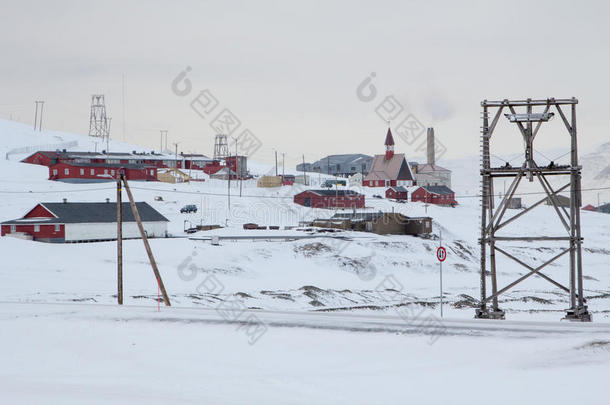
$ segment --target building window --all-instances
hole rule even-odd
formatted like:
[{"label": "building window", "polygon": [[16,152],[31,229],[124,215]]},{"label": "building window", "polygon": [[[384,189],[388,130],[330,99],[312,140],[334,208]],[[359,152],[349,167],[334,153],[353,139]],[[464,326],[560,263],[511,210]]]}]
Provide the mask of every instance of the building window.
[{"label": "building window", "polygon": [[34,225],[34,232],[40,232],[40,225]]},{"label": "building window", "polygon": [[154,170],[151,170],[150,172],[151,176],[154,176]]},{"label": "building window", "polygon": [[11,233],[15,233],[16,231],[16,225],[11,225],[10,228]]},{"label": "building window", "polygon": [[59,224],[55,224],[54,228],[55,232],[59,232],[60,230],[60,226]]},{"label": "building window", "polygon": [[64,172],[65,172],[65,175],[69,175],[69,170],[67,167]]},{"label": "building window", "polygon": [[114,168],[112,171],[111,169],[111,175],[113,175],[114,177],[115,172]]},{"label": "building window", "polygon": [[80,170],[80,174],[81,176],[84,175],[84,169],[81,168]]},{"label": "building window", "polygon": [[57,169],[53,169],[53,175],[57,175],[58,173]]},{"label": "building window", "polygon": [[90,175],[94,175],[95,173],[95,169],[90,169]]},{"label": "building window", "polygon": [[106,174],[108,174],[108,169],[104,169],[104,174],[108,175]]}]

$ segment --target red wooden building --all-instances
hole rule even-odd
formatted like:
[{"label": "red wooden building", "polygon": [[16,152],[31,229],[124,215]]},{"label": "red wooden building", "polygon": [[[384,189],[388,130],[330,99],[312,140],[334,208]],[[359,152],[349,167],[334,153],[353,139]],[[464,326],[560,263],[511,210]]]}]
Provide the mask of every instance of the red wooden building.
[{"label": "red wooden building", "polygon": [[306,190],[294,196],[294,203],[307,207],[318,208],[364,208],[365,204],[365,196],[354,191],[350,190]]},{"label": "red wooden building", "polygon": [[457,204],[454,192],[446,186],[423,186],[418,188],[411,195],[411,201],[416,202],[425,202],[430,204],[447,205],[453,205]]},{"label": "red wooden building", "polygon": [[[22,160],[21,162],[46,166],[50,168],[50,179],[57,180],[73,179],[77,181],[96,181],[112,175],[119,168],[125,168],[128,179],[152,181],[156,180],[156,169],[169,168],[200,170],[211,176],[229,165],[234,173],[240,172],[240,178],[248,178],[247,161],[247,156],[227,157],[225,161],[210,158],[201,154],[182,154],[178,155],[132,151],[131,153],[121,152],[85,152],[58,150],[56,151],[39,151]],[[56,166],[60,164],[67,165],[70,167]],[[155,169],[153,174],[150,170]],[[73,165],[76,169],[72,170]]]},{"label": "red wooden building", "polygon": [[408,192],[406,188],[401,186],[394,186],[396,187],[391,187],[387,189],[385,194],[386,198],[390,199],[403,200],[408,200]]},{"label": "red wooden building", "polygon": [[124,171],[127,180],[152,181],[157,181],[157,168],[152,166],[109,164],[75,163],[71,164],[65,163],[58,163],[49,167],[49,180],[55,180],[73,183],[88,183],[115,180],[120,170]]},{"label": "red wooden building", "polygon": [[[67,202],[60,203],[39,203],[21,218],[1,223],[1,236],[10,235],[45,242],[86,242],[112,240],[116,240],[117,234],[117,208],[116,203],[78,202]],[[137,202],[136,205],[145,231],[148,237],[163,237],[167,235],[167,219],[146,202]],[[141,237],[129,203],[122,203],[123,237],[127,239]]]}]

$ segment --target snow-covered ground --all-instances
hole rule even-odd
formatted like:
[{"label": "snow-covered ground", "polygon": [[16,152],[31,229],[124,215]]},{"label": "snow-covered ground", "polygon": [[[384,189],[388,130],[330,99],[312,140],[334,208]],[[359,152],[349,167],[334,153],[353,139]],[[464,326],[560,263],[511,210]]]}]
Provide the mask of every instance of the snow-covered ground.
[{"label": "snow-covered ground", "polygon": [[[60,403],[168,403],[405,403],[408,399],[453,404],[456,398],[470,397],[472,403],[489,402],[512,403],[531,394],[557,403],[572,402],[582,394],[592,403],[600,403],[610,362],[608,329],[576,331],[579,324],[571,324],[569,332],[553,332],[568,305],[566,294],[541,278],[531,277],[500,298],[509,320],[489,323],[501,333],[481,333],[472,319],[479,292],[479,215],[477,159],[450,162],[459,204],[456,208],[397,203],[371,197],[380,190],[361,189],[367,196],[367,210],[400,212],[410,216],[432,216],[435,232],[428,238],[343,232],[340,239],[323,235],[301,240],[224,240],[216,247],[206,240],[190,240],[182,230],[195,224],[219,224],[223,229],[197,233],[191,237],[255,235],[241,226],[249,221],[264,225],[295,226],[308,219],[329,217],[333,210],[313,210],[293,204],[292,198],[300,186],[260,190],[253,179],[240,185],[232,182],[229,209],[226,182],[218,180],[180,184],[130,182],[136,201],[147,201],[170,220],[169,229],[174,238],[151,240],[151,245],[173,306],[157,311],[158,289],[140,240],[124,241],[125,308],[116,308],[116,248],[113,242],[82,244],[49,244],[0,237],[1,359],[0,389],[10,403],[38,403],[49,397]],[[0,120],[0,159],[12,150],[7,160],[0,160],[0,221],[18,218],[40,201],[95,201],[114,200],[116,191],[112,183],[70,184],[48,181],[48,168],[17,162],[27,154],[15,149],[78,141],[77,151],[96,147],[87,136],[33,130],[24,125]],[[583,211],[585,294],[596,325],[610,322],[610,246],[610,215]],[[321,330],[271,321],[264,311],[283,311],[313,315],[346,314],[389,317],[408,326],[414,318],[436,322],[442,329],[431,346],[429,332],[400,329],[370,334],[358,329]],[[565,234],[553,208],[543,205],[503,231],[506,236],[520,232]],[[247,331],[229,323],[220,309],[228,303],[261,321],[266,332],[251,345]],[[542,249],[533,244],[504,244],[534,267],[561,251],[560,243]],[[435,254],[441,232],[449,256],[443,266],[445,318],[439,319],[439,269]],[[497,257],[501,286],[527,272],[504,257]],[[546,274],[568,285],[567,256],[545,269]],[[512,321],[541,322],[527,334],[511,334],[507,325]],[[252,161],[247,166],[256,174],[267,174],[272,167]],[[110,141],[110,151],[143,149]],[[196,214],[179,214],[179,209],[189,203],[200,207]],[[267,231],[267,235],[292,235],[303,231]],[[210,313],[217,313],[217,321],[202,320]],[[333,317],[320,322],[333,325]],[[467,322],[459,327],[451,319]],[[317,183],[325,176],[311,176]]]}]

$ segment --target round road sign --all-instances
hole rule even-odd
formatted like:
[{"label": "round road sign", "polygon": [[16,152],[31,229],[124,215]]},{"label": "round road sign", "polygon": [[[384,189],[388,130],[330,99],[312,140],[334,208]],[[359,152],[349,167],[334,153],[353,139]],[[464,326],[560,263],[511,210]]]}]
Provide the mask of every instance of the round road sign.
[{"label": "round road sign", "polygon": [[446,261],[445,260],[447,255],[446,250],[445,248],[441,246],[437,250],[437,257],[440,262]]}]

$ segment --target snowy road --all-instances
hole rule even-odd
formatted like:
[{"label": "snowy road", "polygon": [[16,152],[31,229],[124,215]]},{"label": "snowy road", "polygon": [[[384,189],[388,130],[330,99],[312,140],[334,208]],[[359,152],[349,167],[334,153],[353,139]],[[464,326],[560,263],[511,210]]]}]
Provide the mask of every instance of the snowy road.
[{"label": "snowy road", "polygon": [[249,328],[229,323],[216,311],[207,309],[146,307],[85,304],[29,304],[0,302],[0,387],[3,403],[18,404],[58,403],[65,404],[294,404],[328,403],[339,404],[400,404],[409,403],[452,404],[457,403],[488,404],[492,396],[494,404],[535,403],[570,404],[576,403],[607,404],[607,376],[610,369],[610,325],[599,323],[588,324],[504,321],[442,320],[448,331],[435,340],[431,340],[430,330],[417,329],[399,317],[357,314],[250,311],[269,327],[255,344],[249,344]]},{"label": "snowy road", "polygon": [[381,332],[426,335],[437,337],[462,335],[487,337],[492,336],[523,338],[543,335],[550,336],[576,336],[583,335],[610,338],[610,323],[584,323],[564,321],[551,322],[531,321],[489,320],[439,318],[427,311],[421,315],[402,312],[391,315],[356,313],[253,310],[229,305],[221,305],[217,309],[199,308],[162,307],[158,310],[150,306],[123,306],[96,304],[71,304],[20,303],[0,301],[0,321],[16,317],[64,315],[68,319],[111,321],[136,321],[191,324],[236,324],[245,327],[252,326],[302,328],[365,332]]}]

